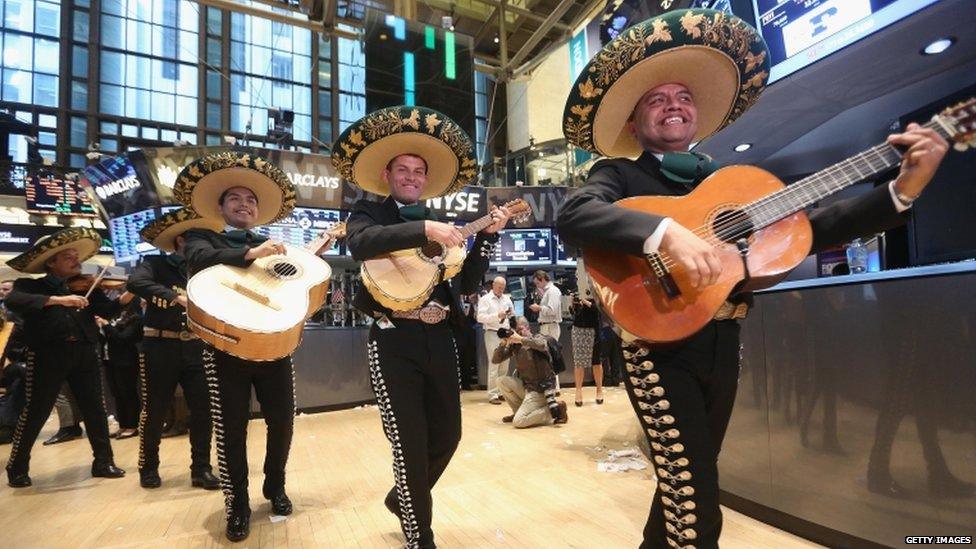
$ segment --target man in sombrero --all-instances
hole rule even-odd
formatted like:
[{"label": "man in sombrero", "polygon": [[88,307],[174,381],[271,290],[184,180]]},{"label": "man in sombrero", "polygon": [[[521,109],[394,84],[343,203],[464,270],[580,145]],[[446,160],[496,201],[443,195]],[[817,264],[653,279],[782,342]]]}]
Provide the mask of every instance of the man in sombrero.
[{"label": "man in sombrero", "polygon": [[[712,246],[673,220],[620,207],[613,202],[634,195],[686,195],[717,167],[707,156],[688,152],[691,145],[728,125],[755,103],[765,86],[769,68],[767,47],[756,31],[737,17],[714,10],[675,10],[633,26],[599,52],[581,74],[571,92],[564,115],[564,134],[574,145],[611,158],[594,164],[585,186],[562,206],[557,223],[559,234],[571,245],[642,257],[660,249],[690,273],[691,282],[699,287],[715,283],[722,267]],[[739,369],[739,318],[744,317],[751,297],[735,295],[720,315],[692,337],[671,348],[654,348],[635,342],[624,347],[627,364],[626,387],[649,442],[659,482],[640,547],[717,547],[721,527],[717,461],[732,409]],[[947,149],[947,143],[934,132],[912,124],[904,134],[889,136],[889,142],[907,148],[898,178],[864,195],[813,211],[809,216],[814,232],[814,251],[899,225],[906,219],[901,215],[928,184]]]},{"label": "man in sombrero", "polygon": [[[488,267],[492,246],[511,215],[506,209],[491,207],[495,222],[478,234],[458,276],[437,285],[425,305],[411,311],[394,311],[380,304],[361,284],[353,305],[376,320],[370,330],[368,349],[372,386],[378,402],[385,432],[392,446],[395,487],[386,495],[385,506],[398,517],[409,549],[435,547],[431,528],[432,502],[430,490],[446,468],[461,438],[461,424],[457,350],[451,326],[465,322],[460,296],[476,292]],[[421,107],[407,106],[380,109],[351,125],[338,139],[331,159],[343,178],[370,193],[387,197],[381,203],[363,199],[356,203],[347,221],[347,244],[355,260],[363,260],[394,251],[421,247],[431,241],[446,246],[463,245],[464,239],[456,226],[438,221],[422,201],[457,191],[475,177],[477,168],[472,141],[456,123],[437,111]]]},{"label": "man in sombrero", "polygon": [[[285,491],[285,469],[293,433],[295,408],[294,395],[294,377],[291,356],[264,362],[249,361],[207,346],[203,352],[203,362],[211,396],[211,410],[217,447],[218,463],[227,519],[226,536],[230,541],[241,541],[249,535],[250,515],[246,442],[252,386],[257,397],[267,428],[267,438],[262,493],[270,502],[274,515],[290,515],[294,506]],[[249,266],[255,259],[285,253],[284,245],[255,233],[250,229],[280,220],[291,212],[295,205],[296,196],[293,186],[281,170],[263,158],[235,151],[208,155],[188,165],[177,178],[174,193],[178,200],[202,217],[215,220],[223,228],[197,228],[186,231],[184,251],[189,277],[210,266],[221,264],[239,267]]]},{"label": "man in sombrero", "polygon": [[21,278],[16,280],[4,304],[23,318],[23,337],[27,347],[26,405],[15,429],[10,458],[6,467],[8,483],[13,488],[30,487],[29,466],[31,449],[40,431],[50,414],[63,384],[67,382],[78,403],[94,455],[91,471],[93,477],[117,478],[124,476],[124,471],[115,466],[103,401],[99,351],[99,331],[94,317],[111,318],[121,309],[118,302],[110,300],[96,287],[87,298],[71,294],[66,284],[67,280],[82,273],[82,263],[96,254],[101,246],[102,239],[98,232],[89,228],[66,228],[39,240],[25,252],[6,262],[9,266],[23,273],[44,275],[39,278]]},{"label": "man in sombrero", "polygon": [[140,233],[142,239],[166,253],[162,255],[146,255],[128,278],[127,289],[145,300],[143,351],[145,357],[140,374],[144,400],[139,423],[140,448],[139,457],[140,485],[145,488],[158,488],[162,483],[159,473],[159,448],[164,418],[171,405],[177,384],[182,387],[190,412],[191,485],[213,491],[220,487],[218,479],[213,475],[210,463],[211,421],[208,390],[204,372],[202,354],[205,344],[186,327],[186,300],[187,269],[185,257],[185,232],[192,229],[221,231],[224,223],[214,218],[203,218],[185,207],[165,214],[142,229]]}]

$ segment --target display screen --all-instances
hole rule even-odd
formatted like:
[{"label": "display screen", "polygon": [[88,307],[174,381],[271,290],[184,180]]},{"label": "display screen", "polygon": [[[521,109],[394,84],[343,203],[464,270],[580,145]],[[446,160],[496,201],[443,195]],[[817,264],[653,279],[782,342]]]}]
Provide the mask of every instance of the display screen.
[{"label": "display screen", "polygon": [[556,253],[556,264],[566,266],[575,266],[577,263],[576,258],[568,256],[565,245],[557,233],[553,233],[553,240]]},{"label": "display screen", "polygon": [[137,168],[127,155],[104,158],[97,163],[86,167],[83,171],[82,184],[89,187],[101,206],[107,217],[111,218],[141,211],[152,207],[158,204],[158,199],[154,190],[144,185],[137,172]]},{"label": "display screen", "polygon": [[475,132],[474,83],[472,38],[430,25],[410,21],[371,9],[366,17],[364,42],[366,67],[365,88],[367,111],[398,105],[422,105],[443,113],[455,121],[474,139]]},{"label": "display screen", "polygon": [[148,209],[141,211],[109,219],[109,227],[116,263],[125,263],[138,261],[141,256],[157,254],[159,250],[143,240],[138,232],[148,224],[156,219],[156,209]]},{"label": "display screen", "polygon": [[753,0],[758,29],[769,47],[771,68],[769,81],[773,82],[794,72],[938,1],[934,0]]},{"label": "display screen", "polygon": [[552,240],[551,229],[545,228],[538,229],[523,229],[503,230],[499,232],[500,237],[491,261],[491,266],[514,266],[552,264]]},{"label": "display screen", "polygon": [[[303,247],[326,230],[342,220],[342,216],[339,210],[296,207],[289,216],[273,224],[254,228],[254,232],[273,240],[277,240],[298,247]],[[336,256],[341,254],[340,244],[334,244],[332,249],[322,255]]]},{"label": "display screen", "polygon": [[89,196],[77,182],[50,175],[29,175],[25,182],[26,210],[33,213],[90,217],[96,217],[96,213]]}]

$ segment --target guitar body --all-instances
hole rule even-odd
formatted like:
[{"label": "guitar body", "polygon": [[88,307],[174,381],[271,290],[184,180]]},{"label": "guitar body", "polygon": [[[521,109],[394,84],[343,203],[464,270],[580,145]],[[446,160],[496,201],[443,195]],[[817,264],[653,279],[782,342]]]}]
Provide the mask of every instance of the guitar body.
[{"label": "guitar body", "polygon": [[[771,286],[780,281],[809,254],[813,240],[812,229],[805,213],[801,210],[749,235],[746,259],[750,277],[744,284],[745,266],[735,242],[724,242],[716,247],[724,270],[717,283],[699,290],[691,286],[687,273],[679,266],[671,266],[670,272],[679,291],[677,296],[668,296],[646,258],[589,248],[583,250],[585,265],[603,309],[615,323],[624,338],[629,341],[639,340],[650,343],[674,342],[693,336],[712,319],[733,290],[748,291]],[[783,182],[762,169],[748,166],[731,166],[719,170],[707,178],[690,194],[680,197],[646,196],[629,198],[616,202],[621,207],[669,217],[690,230],[703,227],[706,235],[716,237],[715,223],[718,218],[784,188]]]},{"label": "guitar body", "polygon": [[331,269],[326,262],[303,248],[286,245],[287,254],[259,258],[246,268],[218,265],[200,271],[188,281],[187,290],[189,305],[187,312],[188,324],[193,332],[210,345],[233,356],[254,361],[272,361],[291,354],[300,343],[305,320],[321,307],[326,299]]},{"label": "guitar body", "polygon": [[428,299],[434,288],[440,281],[440,262],[444,265],[443,280],[448,280],[460,273],[466,254],[466,248],[462,246],[451,247],[446,250],[439,244],[432,242],[423,247],[403,250],[381,255],[363,262],[361,268],[362,281],[369,292],[380,304],[392,310],[401,311],[414,309],[423,305]]}]

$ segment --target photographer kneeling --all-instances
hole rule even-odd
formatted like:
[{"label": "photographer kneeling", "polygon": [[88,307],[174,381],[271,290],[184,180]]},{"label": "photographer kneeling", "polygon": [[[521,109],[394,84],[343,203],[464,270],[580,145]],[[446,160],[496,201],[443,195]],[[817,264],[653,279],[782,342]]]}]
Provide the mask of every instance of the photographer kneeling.
[{"label": "photographer kneeling", "polygon": [[568,419],[566,403],[555,399],[555,375],[550,361],[546,336],[531,333],[528,320],[523,317],[518,317],[514,331],[503,327],[497,331],[502,344],[496,349],[492,359],[494,363],[500,363],[515,355],[517,372],[515,376],[502,376],[497,379],[497,385],[506,402],[510,405],[514,413],[504,418],[504,422],[511,422],[515,428],[525,428],[540,425],[566,423]]}]

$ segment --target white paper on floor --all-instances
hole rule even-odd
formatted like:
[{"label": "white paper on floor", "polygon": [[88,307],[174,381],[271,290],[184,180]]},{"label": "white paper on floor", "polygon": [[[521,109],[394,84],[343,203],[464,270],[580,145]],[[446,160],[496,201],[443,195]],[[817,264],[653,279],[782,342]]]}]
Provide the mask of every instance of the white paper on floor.
[{"label": "white paper on floor", "polygon": [[280,522],[287,521],[288,517],[287,516],[273,515],[273,514],[269,516],[269,518],[271,523],[276,523]]},{"label": "white paper on floor", "polygon": [[625,449],[623,450],[609,450],[607,453],[607,458],[599,460],[597,464],[597,468],[598,472],[622,472],[630,470],[643,470],[647,468],[648,464],[637,450],[633,449]]}]

